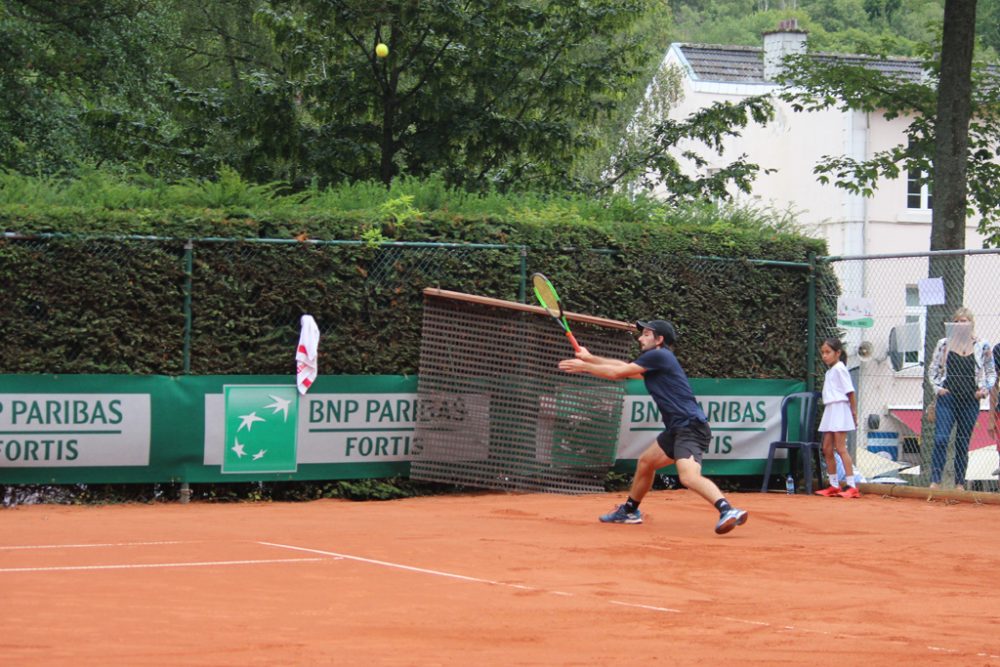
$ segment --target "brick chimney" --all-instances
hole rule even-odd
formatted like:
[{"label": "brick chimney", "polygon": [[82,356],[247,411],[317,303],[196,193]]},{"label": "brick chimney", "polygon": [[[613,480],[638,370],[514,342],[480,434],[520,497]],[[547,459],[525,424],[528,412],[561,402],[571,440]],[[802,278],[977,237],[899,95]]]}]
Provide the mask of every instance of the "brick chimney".
[{"label": "brick chimney", "polygon": [[797,19],[788,19],[780,22],[777,30],[763,33],[764,67],[764,80],[773,82],[782,69],[781,62],[784,57],[793,54],[801,54],[806,52],[807,32],[798,28]]}]

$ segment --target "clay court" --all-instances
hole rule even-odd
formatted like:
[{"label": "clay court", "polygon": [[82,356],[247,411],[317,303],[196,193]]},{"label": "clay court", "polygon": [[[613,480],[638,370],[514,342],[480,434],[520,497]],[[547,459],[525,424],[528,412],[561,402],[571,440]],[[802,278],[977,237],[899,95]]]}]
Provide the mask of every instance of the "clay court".
[{"label": "clay court", "polygon": [[386,502],[323,501],[296,503],[88,506],[24,506],[0,511],[1,662],[10,665],[619,665],[632,663],[734,665],[824,664],[865,665],[1000,665],[1000,600],[994,590],[1000,563],[1000,505],[867,495],[858,500],[746,493],[729,496],[751,512],[748,523],[723,537],[713,534],[715,512],[689,491],[653,491],[642,505],[648,519],[642,526],[600,525],[595,518],[621,500],[622,495],[483,495],[428,497]]}]

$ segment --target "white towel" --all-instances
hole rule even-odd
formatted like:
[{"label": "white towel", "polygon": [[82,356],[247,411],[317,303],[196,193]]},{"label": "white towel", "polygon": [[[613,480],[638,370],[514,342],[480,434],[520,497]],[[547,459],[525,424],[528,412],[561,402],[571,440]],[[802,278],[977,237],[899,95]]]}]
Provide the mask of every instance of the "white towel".
[{"label": "white towel", "polygon": [[300,394],[304,396],[318,375],[318,346],[320,335],[318,327],[314,319],[311,315],[306,314],[301,317],[301,328],[300,337],[295,357],[296,361],[297,386]]}]

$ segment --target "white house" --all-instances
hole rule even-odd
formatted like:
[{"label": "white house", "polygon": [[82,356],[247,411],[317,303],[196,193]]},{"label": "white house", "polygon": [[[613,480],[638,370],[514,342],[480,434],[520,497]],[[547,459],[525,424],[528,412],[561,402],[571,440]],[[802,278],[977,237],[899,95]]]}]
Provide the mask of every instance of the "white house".
[{"label": "white house", "polygon": [[[825,239],[832,257],[926,252],[930,248],[931,202],[927,187],[909,177],[881,181],[873,197],[866,198],[818,181],[813,169],[824,155],[847,155],[861,160],[906,141],[907,118],[888,120],[881,114],[830,109],[818,112],[797,112],[775,96],[776,118],[765,126],[750,124],[739,137],[726,139],[722,156],[695,144],[678,146],[677,154],[688,148],[708,160],[707,170],[719,169],[741,155],[773,172],[759,175],[749,196],[737,192],[736,201],[792,211],[806,233]],[[926,308],[920,304],[919,282],[928,275],[926,260],[912,258],[898,261],[850,261],[834,263],[844,295],[871,299],[875,326],[868,329],[848,329],[847,341],[859,397],[859,449],[869,445],[866,416],[879,415],[881,428],[912,437],[918,428],[922,400],[923,342]],[[749,96],[781,92],[774,80],[786,55],[806,52],[808,35],[791,20],[763,36],[762,47],[728,46],[672,43],[661,65],[681,70],[681,99],[669,110],[669,117],[681,120],[696,110],[721,101],[736,102]],[[975,312],[977,333],[995,343],[1000,341],[1000,302],[992,288],[1000,271],[1000,256],[993,255],[969,261],[964,303]],[[859,62],[917,79],[923,76],[919,60],[900,58],[878,61],[850,55],[816,54],[820,58]],[[982,248],[982,236],[977,233],[978,218],[967,219],[967,248]],[[992,457],[986,479],[996,466],[996,451],[990,446]],[[869,352],[869,361],[859,363],[859,348]],[[890,361],[890,351],[898,362],[898,370]]]},{"label": "white house", "polygon": [[[862,159],[905,141],[906,118],[887,120],[878,113],[846,112],[834,109],[818,112],[794,112],[788,104],[775,98],[776,118],[766,126],[750,125],[741,137],[727,140],[722,157],[695,145],[685,146],[698,152],[709,161],[707,169],[718,169],[743,152],[762,167],[775,172],[758,176],[750,201],[796,213],[800,222],[827,240],[831,255],[854,255],[924,251],[929,250],[931,216],[929,192],[908,178],[881,181],[875,195],[868,199],[833,186],[820,184],[812,170],[823,155],[846,155]],[[763,36],[763,47],[728,46],[673,43],[663,61],[663,67],[677,67],[683,72],[681,101],[668,113],[671,118],[682,119],[714,102],[739,100],[749,96],[781,92],[774,80],[786,55],[806,52],[807,33],[798,29],[793,19]],[[919,60],[902,58],[879,61],[851,55],[816,54],[832,60],[857,62],[918,78],[923,75]],[[982,248],[982,238],[976,231],[978,220],[970,218],[967,223],[967,248]],[[740,193],[739,200],[749,199]]]}]

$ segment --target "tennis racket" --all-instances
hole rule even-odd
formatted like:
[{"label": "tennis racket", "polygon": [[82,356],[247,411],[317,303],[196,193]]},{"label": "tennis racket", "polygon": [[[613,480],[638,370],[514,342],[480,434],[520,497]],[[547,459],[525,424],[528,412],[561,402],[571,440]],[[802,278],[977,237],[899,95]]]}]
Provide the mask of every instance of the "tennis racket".
[{"label": "tennis racket", "polygon": [[580,347],[572,332],[564,315],[561,301],[552,283],[542,273],[533,273],[532,278],[534,292],[539,302],[564,330],[575,351],[579,351]]}]

